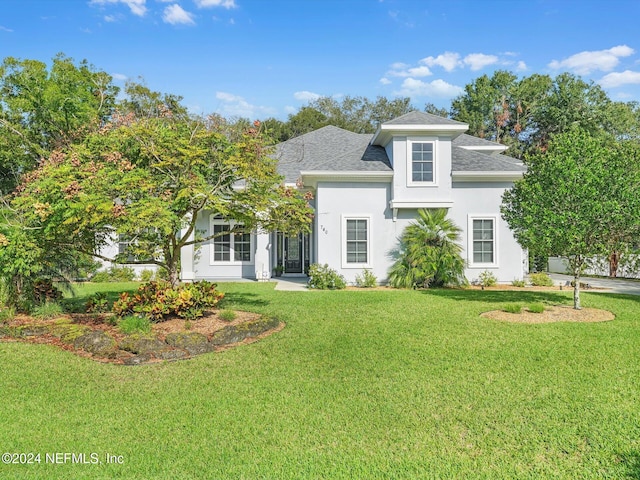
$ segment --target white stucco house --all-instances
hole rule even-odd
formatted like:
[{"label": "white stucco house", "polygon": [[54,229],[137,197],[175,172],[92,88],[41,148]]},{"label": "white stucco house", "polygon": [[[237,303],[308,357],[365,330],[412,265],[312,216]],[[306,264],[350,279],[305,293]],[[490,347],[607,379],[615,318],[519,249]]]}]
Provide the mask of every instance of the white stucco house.
[{"label": "white stucco house", "polygon": [[[288,184],[303,183],[305,189],[313,191],[315,215],[311,234],[286,236],[280,232],[224,235],[196,248],[184,248],[181,259],[183,280],[214,279],[269,278],[276,266],[282,266],[285,275],[303,276],[309,265],[315,263],[327,264],[351,282],[365,269],[370,269],[384,283],[393,260],[389,253],[398,247],[398,239],[407,225],[416,218],[418,208],[447,208],[450,216],[462,230],[464,256],[468,264],[465,274],[471,282],[484,270],[492,271],[501,283],[521,279],[528,270],[527,255],[516,241],[500,214],[501,194],[523,175],[524,168],[520,162],[503,154],[505,146],[464,134],[469,125],[421,112],[412,112],[380,125],[375,134],[357,134],[332,126],[325,127],[279,144],[276,149],[279,170]],[[211,212],[206,212],[198,218],[198,229],[208,232],[223,231],[229,224]]]}]

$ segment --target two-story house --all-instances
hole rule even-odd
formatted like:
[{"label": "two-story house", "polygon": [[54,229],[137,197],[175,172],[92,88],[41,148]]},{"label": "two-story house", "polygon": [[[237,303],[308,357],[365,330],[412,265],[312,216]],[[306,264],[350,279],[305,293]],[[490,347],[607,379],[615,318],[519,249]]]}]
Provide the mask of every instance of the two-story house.
[{"label": "two-story house", "polygon": [[[311,233],[288,236],[278,232],[247,234],[223,235],[195,249],[186,247],[182,254],[182,276],[183,280],[251,278],[269,278],[277,265],[281,267],[286,275],[303,275],[311,263],[327,264],[351,282],[365,269],[370,269],[383,283],[393,262],[392,254],[404,229],[416,217],[418,208],[447,208],[450,216],[462,230],[463,254],[467,262],[466,276],[471,282],[484,270],[492,271],[501,283],[523,278],[527,268],[527,257],[500,216],[501,194],[523,175],[524,167],[517,160],[502,154],[506,146],[464,134],[469,125],[421,112],[411,112],[381,125],[375,134],[357,134],[330,125],[279,144],[276,151],[280,172],[288,184],[301,184],[313,193],[315,216]],[[199,218],[198,228],[207,232],[223,232],[229,223],[210,212]]]}]

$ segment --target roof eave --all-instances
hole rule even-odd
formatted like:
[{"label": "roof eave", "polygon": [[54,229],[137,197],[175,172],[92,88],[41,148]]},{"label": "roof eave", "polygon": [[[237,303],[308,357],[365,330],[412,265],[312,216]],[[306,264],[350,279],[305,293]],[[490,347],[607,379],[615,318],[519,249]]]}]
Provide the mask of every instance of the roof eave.
[{"label": "roof eave", "polygon": [[435,135],[440,134],[445,134],[453,139],[460,135],[468,130],[468,125],[464,124],[458,125],[414,125],[410,124],[400,125],[383,125],[379,126],[370,143],[373,145],[385,146],[394,135],[409,135],[419,133],[423,133]]},{"label": "roof eave", "polygon": [[452,180],[459,182],[477,182],[488,181],[511,182],[521,179],[524,173],[519,171],[452,171]]}]

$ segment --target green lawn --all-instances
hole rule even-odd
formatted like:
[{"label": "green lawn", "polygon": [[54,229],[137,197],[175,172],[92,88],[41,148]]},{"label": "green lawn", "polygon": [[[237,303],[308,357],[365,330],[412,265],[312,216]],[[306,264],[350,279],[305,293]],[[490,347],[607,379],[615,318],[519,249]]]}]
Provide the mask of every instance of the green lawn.
[{"label": "green lawn", "polygon": [[[398,478],[640,478],[640,298],[583,293],[583,306],[609,309],[618,316],[614,322],[590,324],[507,324],[479,318],[477,314],[513,302],[570,302],[571,292],[390,291],[276,292],[270,284],[243,283],[220,285],[227,294],[224,307],[274,314],[288,323],[285,329],[265,340],[221,353],[203,355],[191,360],[152,366],[130,367],[100,364],[48,346],[0,343],[0,451],[5,452],[40,452],[40,465],[0,465],[0,478],[173,478],[293,479],[310,478],[379,479]],[[59,452],[98,454],[102,464],[46,464],[44,454]],[[124,464],[106,464],[106,454],[122,456]]]}]

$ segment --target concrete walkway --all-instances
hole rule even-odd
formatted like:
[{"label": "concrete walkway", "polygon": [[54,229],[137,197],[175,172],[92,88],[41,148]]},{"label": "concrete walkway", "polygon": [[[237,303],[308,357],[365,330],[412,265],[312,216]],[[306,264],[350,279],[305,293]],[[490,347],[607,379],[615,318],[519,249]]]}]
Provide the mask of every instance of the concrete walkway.
[{"label": "concrete walkway", "polygon": [[[590,277],[581,277],[581,283],[585,283],[595,288],[607,289],[605,290],[600,290],[601,293],[615,293],[636,295],[640,295],[640,281],[633,281],[621,279],[617,279]],[[568,275],[552,273],[548,275],[557,283],[565,284],[573,281],[573,277]],[[583,291],[589,291],[587,288]]]},{"label": "concrete walkway", "polygon": [[308,283],[308,277],[279,277],[274,280],[277,282],[275,290],[284,291],[308,291],[307,285]]}]

